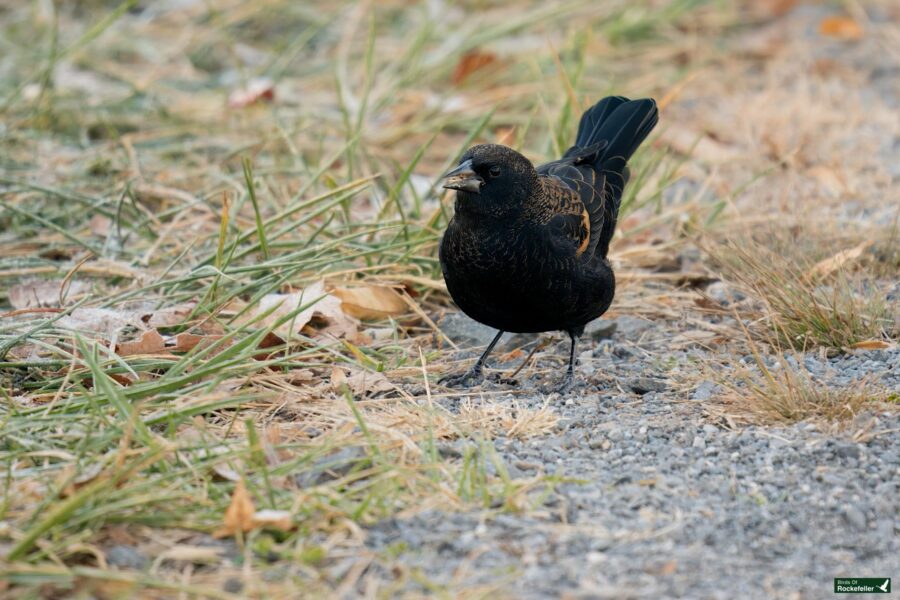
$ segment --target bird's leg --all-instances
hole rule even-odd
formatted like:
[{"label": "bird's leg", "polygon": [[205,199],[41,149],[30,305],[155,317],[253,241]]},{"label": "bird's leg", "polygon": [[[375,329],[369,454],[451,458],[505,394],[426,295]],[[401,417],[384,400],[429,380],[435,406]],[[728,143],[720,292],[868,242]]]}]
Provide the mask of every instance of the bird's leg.
[{"label": "bird's leg", "polygon": [[571,339],[570,353],[570,357],[567,372],[565,378],[561,387],[557,390],[559,394],[564,394],[570,391],[574,385],[574,373],[575,353],[578,335],[570,330],[569,334]]},{"label": "bird's leg", "polygon": [[468,371],[459,375],[453,375],[447,376],[439,380],[440,384],[452,387],[469,387],[480,382],[484,378],[483,368],[487,358],[502,336],[505,331],[499,331],[482,354]]}]

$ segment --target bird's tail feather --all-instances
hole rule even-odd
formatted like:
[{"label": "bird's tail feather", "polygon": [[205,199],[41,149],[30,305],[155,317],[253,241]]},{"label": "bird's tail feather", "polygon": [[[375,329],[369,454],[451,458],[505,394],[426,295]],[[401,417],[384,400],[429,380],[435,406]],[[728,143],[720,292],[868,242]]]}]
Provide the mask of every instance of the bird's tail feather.
[{"label": "bird's tail feather", "polygon": [[582,115],[575,144],[577,147],[584,148],[605,141],[606,145],[599,153],[595,164],[605,170],[622,171],[627,161],[634,153],[658,122],[658,112],[655,101],[651,99],[630,100],[620,96],[611,96],[601,100]]},{"label": "bird's tail feather", "polygon": [[620,96],[609,96],[599,101],[593,106],[582,114],[575,142],[575,147],[585,148],[603,139],[598,135],[601,125],[605,122],[612,112],[622,104],[628,102],[628,98]]},{"label": "bird's tail feather", "polygon": [[603,192],[605,196],[603,225],[597,240],[597,253],[606,258],[615,227],[624,187],[629,177],[627,162],[658,122],[658,110],[653,99],[632,100],[622,97],[606,97],[585,112],[580,122],[575,147],[569,152],[579,153],[579,148],[596,148],[596,155],[589,151],[584,158],[606,177]]}]

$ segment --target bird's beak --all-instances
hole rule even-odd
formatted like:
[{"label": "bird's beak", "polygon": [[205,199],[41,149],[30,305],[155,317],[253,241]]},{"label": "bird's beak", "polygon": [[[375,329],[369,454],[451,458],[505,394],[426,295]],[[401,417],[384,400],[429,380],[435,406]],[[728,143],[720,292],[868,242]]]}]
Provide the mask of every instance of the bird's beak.
[{"label": "bird's beak", "polygon": [[443,188],[452,189],[474,194],[479,194],[484,181],[481,177],[476,174],[472,167],[472,160],[470,159],[463,162],[457,167],[444,175],[445,182]]}]

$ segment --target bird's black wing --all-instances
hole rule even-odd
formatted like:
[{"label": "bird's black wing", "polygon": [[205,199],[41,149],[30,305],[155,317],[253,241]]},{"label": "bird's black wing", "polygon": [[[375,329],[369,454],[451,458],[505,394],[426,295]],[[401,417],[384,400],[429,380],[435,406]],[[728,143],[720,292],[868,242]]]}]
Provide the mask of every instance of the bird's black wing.
[{"label": "bird's black wing", "polygon": [[[584,240],[579,240],[580,255],[593,258],[595,254],[606,257],[614,231],[623,189],[630,175],[626,163],[658,122],[658,110],[653,99],[632,100],[622,97],[606,97],[585,112],[581,119],[575,145],[567,151],[562,159],[539,167],[537,171],[546,178],[559,180],[579,198],[589,218],[588,242],[582,247]],[[577,218],[564,208],[559,213],[568,216],[559,217],[563,235],[569,235],[578,228]],[[554,199],[563,192],[550,193],[547,202],[552,205],[556,203]]]},{"label": "bird's black wing", "polygon": [[537,170],[543,187],[546,209],[548,213],[544,220],[559,235],[572,241],[576,249],[576,256],[592,257],[596,249],[600,233],[603,229],[606,214],[604,189],[606,177],[596,171],[586,159],[592,158],[587,154],[595,154],[597,150],[584,149],[585,153],[572,156],[540,166]]}]

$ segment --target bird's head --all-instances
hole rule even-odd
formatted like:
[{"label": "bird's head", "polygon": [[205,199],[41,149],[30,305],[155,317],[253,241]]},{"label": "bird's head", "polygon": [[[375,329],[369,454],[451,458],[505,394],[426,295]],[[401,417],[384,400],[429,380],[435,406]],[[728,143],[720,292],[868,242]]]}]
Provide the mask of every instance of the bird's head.
[{"label": "bird's head", "polygon": [[456,212],[460,214],[502,218],[507,218],[518,213],[526,203],[538,184],[537,174],[531,162],[524,156],[512,149],[505,146],[493,144],[485,144],[471,147],[461,158],[458,166],[445,175],[445,188],[457,190]]}]

